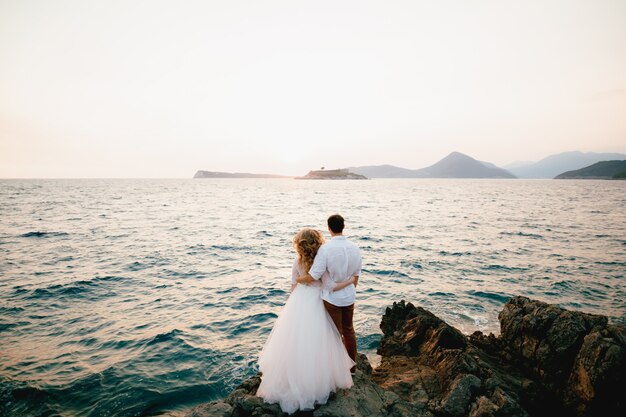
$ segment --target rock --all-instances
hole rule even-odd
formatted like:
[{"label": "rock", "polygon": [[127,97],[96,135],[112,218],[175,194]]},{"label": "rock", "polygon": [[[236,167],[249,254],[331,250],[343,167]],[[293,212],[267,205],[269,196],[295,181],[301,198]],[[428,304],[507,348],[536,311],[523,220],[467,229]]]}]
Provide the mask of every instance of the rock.
[{"label": "rock", "polygon": [[481,380],[477,377],[471,374],[458,375],[451,385],[449,391],[443,399],[441,409],[447,414],[456,417],[466,416],[470,403],[477,393],[481,386]]},{"label": "rock", "polygon": [[189,414],[186,415],[189,417],[203,417],[207,416],[222,417],[230,417],[233,412],[233,408],[230,404],[223,402],[215,402],[211,403],[205,404],[193,408]]},{"label": "rock", "polygon": [[502,332],[499,337],[476,332],[467,338],[428,311],[402,301],[387,309],[380,325],[384,334],[379,351],[382,356],[381,364],[373,373],[373,379],[385,389],[396,393],[410,404],[421,403],[434,413],[447,416],[514,416],[563,414],[577,416],[616,415],[624,413],[624,365],[626,332],[623,326],[608,326],[606,317],[571,311],[523,297],[514,297],[504,307],[499,316]]},{"label": "rock", "polygon": [[529,415],[520,405],[518,401],[500,387],[496,387],[491,396],[491,400],[496,407],[496,415],[501,416],[514,416],[525,417]]},{"label": "rock", "polygon": [[[501,323],[501,336],[475,333],[467,337],[425,309],[400,301],[387,308],[381,322],[383,337],[378,351],[382,358],[379,366],[373,370],[364,355],[359,355],[353,388],[332,394],[327,403],[307,412],[297,412],[294,416],[328,417],[333,416],[416,417],[507,417],[550,416],[593,417],[626,415],[626,326],[609,325],[606,317],[571,311],[523,297],[514,297],[507,302],[499,316]],[[196,407],[187,415],[197,417],[211,416],[232,417],[255,416],[284,416],[277,404],[265,404],[255,393],[261,380],[258,375],[246,381],[223,400]]]},{"label": "rock", "polygon": [[612,325],[597,329],[585,336],[583,343],[575,359],[566,387],[565,404],[579,415],[618,415],[626,409],[625,403],[626,387],[626,330],[625,326]]},{"label": "rock", "polygon": [[569,311],[556,306],[522,297],[513,297],[504,307],[499,316],[501,324],[501,344],[508,357],[516,361],[519,368],[526,373],[529,378],[536,380],[544,386],[546,391],[557,395],[546,395],[544,407],[559,408],[578,352],[581,348],[585,337],[592,329],[606,327],[608,321],[606,317],[578,312]]},{"label": "rock", "polygon": [[468,339],[456,329],[422,308],[416,307],[409,303],[400,302],[387,309],[380,325],[384,334],[379,352],[382,356],[381,364],[373,373],[373,379],[385,389],[393,391],[410,404],[424,407],[436,414],[451,416],[465,416],[469,411],[471,402],[477,395],[482,385],[482,380],[490,377],[492,364],[485,362],[485,355],[469,344]]},{"label": "rock", "polygon": [[411,303],[394,303],[392,307],[387,309],[380,326],[384,335],[378,353],[384,356],[400,355],[413,356],[420,355],[421,349],[432,351],[438,348],[445,349],[461,349],[467,345],[467,339],[463,334],[440,319],[430,312],[420,307],[415,307]]}]

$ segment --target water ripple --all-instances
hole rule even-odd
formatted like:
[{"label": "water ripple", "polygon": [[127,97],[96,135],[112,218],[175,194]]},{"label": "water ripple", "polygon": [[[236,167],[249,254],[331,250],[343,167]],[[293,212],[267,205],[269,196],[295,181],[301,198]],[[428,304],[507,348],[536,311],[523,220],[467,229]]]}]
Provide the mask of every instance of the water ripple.
[{"label": "water ripple", "polygon": [[511,295],[523,294],[571,308],[608,315],[611,321],[626,324],[626,251],[626,214],[623,209],[624,182],[597,181],[375,180],[360,183],[332,182],[306,183],[286,180],[1,180],[0,283],[0,415],[151,415],[165,413],[221,397],[257,370],[256,358],[289,294],[293,256],[291,237],[301,227],[314,227],[326,232],[325,217],[338,210],[347,218],[347,234],[363,249],[364,267],[359,283],[355,319],[359,350],[372,355],[380,343],[379,317],[390,303],[402,298],[429,309],[466,333],[499,331],[498,313]]}]

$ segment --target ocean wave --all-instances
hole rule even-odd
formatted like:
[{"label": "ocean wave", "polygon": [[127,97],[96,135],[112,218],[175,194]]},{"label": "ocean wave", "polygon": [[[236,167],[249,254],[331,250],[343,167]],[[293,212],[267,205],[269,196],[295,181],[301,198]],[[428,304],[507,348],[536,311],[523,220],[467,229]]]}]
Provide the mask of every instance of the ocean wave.
[{"label": "ocean wave", "polygon": [[572,281],[559,281],[552,283],[550,286],[550,288],[561,290],[570,289],[572,288]]},{"label": "ocean wave", "polygon": [[451,252],[443,250],[442,250],[438,252],[440,253],[439,254],[443,256],[467,256],[472,255],[472,253],[468,251],[464,252]]},{"label": "ocean wave", "polygon": [[[66,411],[62,414],[91,416],[112,415],[148,415],[159,414],[179,396],[183,396],[178,404],[193,403],[193,395],[201,395],[205,398],[215,398],[225,394],[216,384],[202,381],[201,372],[190,369],[185,371],[175,370],[159,374],[153,374],[146,371],[142,362],[132,360],[127,363],[109,367],[100,372],[87,375],[68,384],[48,388],[44,391],[28,393],[30,403],[46,402],[53,409],[62,409]],[[108,392],[108,396],[94,395],[95,392]],[[48,411],[43,415],[58,414]],[[37,396],[43,397],[40,402]]]},{"label": "ocean wave", "polygon": [[[163,269],[161,272],[170,277],[181,278],[198,278],[200,279],[209,277],[209,273],[198,271],[193,270],[185,272],[166,269]],[[229,269],[225,268],[221,269],[219,273],[215,274],[215,276],[226,275],[237,273],[242,271],[235,268]]]},{"label": "ocean wave", "polygon": [[467,294],[474,297],[478,297],[482,299],[486,299],[491,301],[495,301],[503,304],[507,302],[511,297],[510,295],[494,292],[480,291],[469,290],[471,291],[466,291],[466,295]]},{"label": "ocean wave", "polygon": [[438,292],[433,292],[428,294],[429,296],[434,297],[456,298],[457,298],[456,294],[448,292],[436,291]]},{"label": "ocean wave", "polygon": [[362,241],[373,242],[378,243],[383,242],[383,239],[378,238],[370,236],[363,236],[359,237],[355,240]]},{"label": "ocean wave", "polygon": [[70,296],[79,295],[85,292],[89,291],[89,289],[85,287],[81,286],[69,285],[52,285],[45,288],[38,288],[32,291],[32,293],[25,298],[34,299],[41,299],[57,297],[68,295]]},{"label": "ocean wave", "polygon": [[626,266],[626,261],[597,261],[596,264],[600,265],[619,266]]},{"label": "ocean wave", "polygon": [[153,265],[142,264],[141,262],[135,261],[130,264],[126,266],[126,269],[130,271],[140,271],[149,268],[153,267]]},{"label": "ocean wave", "polygon": [[31,231],[33,232],[29,232],[19,235],[19,237],[26,238],[41,238],[62,237],[68,237],[69,235],[68,233],[64,232],[51,232],[35,231]]},{"label": "ocean wave", "polygon": [[467,310],[452,310],[452,313],[456,315],[460,319],[480,329],[482,327],[487,324],[487,319],[483,316],[474,314],[475,312]]},{"label": "ocean wave", "polygon": [[[265,291],[261,293],[255,292],[245,295],[236,302],[232,304],[232,308],[237,309],[242,309],[247,308],[251,305],[263,302],[264,303],[269,301],[272,302],[276,301],[280,304],[284,303],[287,293],[285,290],[279,289],[271,289]],[[279,300],[275,300],[278,296]]]},{"label": "ocean wave", "polygon": [[69,298],[97,298],[112,297],[118,294],[106,286],[100,285],[104,282],[125,280],[125,278],[114,276],[106,276],[102,277],[95,277],[89,280],[82,280],[64,284],[55,284],[42,288],[33,289],[29,294],[24,297],[27,299],[45,299],[56,298],[60,299]]},{"label": "ocean wave", "polygon": [[36,385],[21,381],[4,378],[0,378],[0,415],[5,416],[55,415],[52,405],[56,400],[54,395]]},{"label": "ocean wave", "polygon": [[500,235],[514,236],[518,236],[527,237],[535,239],[544,239],[544,236],[539,234],[527,233],[523,232],[519,231],[521,232],[500,232]]},{"label": "ocean wave", "polygon": [[143,344],[131,339],[124,339],[122,340],[109,340],[105,341],[100,344],[100,348],[104,350],[122,350],[127,351],[135,347],[141,346]]},{"label": "ocean wave", "polygon": [[519,271],[519,272],[528,271],[529,269],[530,268],[522,267],[511,267],[503,265],[497,264],[490,264],[490,265],[482,267],[483,270],[492,270],[508,272]]},{"label": "ocean wave", "polygon": [[396,270],[374,269],[363,269],[362,272],[375,275],[394,277],[398,277],[410,279],[411,277],[408,275],[402,272]]},{"label": "ocean wave", "polygon": [[275,313],[260,313],[258,314],[250,315],[244,318],[236,319],[230,319],[213,322],[212,326],[217,329],[226,333],[228,338],[232,338],[253,331],[257,330],[261,327],[260,324],[267,323],[278,317]]},{"label": "ocean wave", "polygon": [[424,267],[418,262],[414,262],[402,260],[400,264],[401,266],[416,269],[421,269]]},{"label": "ocean wave", "polygon": [[378,333],[372,333],[358,338],[357,342],[357,346],[358,350],[363,351],[368,351],[376,349],[380,346],[380,342],[382,339],[382,334]]},{"label": "ocean wave", "polygon": [[184,332],[178,329],[174,329],[164,333],[160,333],[155,336],[146,343],[147,347],[148,346],[159,343],[180,339],[178,336]]},{"label": "ocean wave", "polygon": [[0,332],[4,332],[12,329],[18,326],[18,324],[16,323],[0,323]]},{"label": "ocean wave", "polygon": [[[230,307],[236,310],[243,310],[247,309],[252,305],[263,303],[263,304],[268,303],[268,305],[284,304],[288,292],[280,288],[268,288],[254,287],[246,290],[246,294],[238,298],[231,297]],[[240,288],[233,287],[226,290],[217,291],[218,294],[232,294],[230,293],[241,291]]]},{"label": "ocean wave", "polygon": [[241,252],[245,254],[256,255],[264,255],[265,253],[260,247],[256,247],[245,245],[241,246],[227,245],[211,245],[210,248],[216,250],[224,252]]},{"label": "ocean wave", "polygon": [[20,307],[8,307],[0,306],[0,314],[7,314],[20,313],[24,311],[24,308]]}]

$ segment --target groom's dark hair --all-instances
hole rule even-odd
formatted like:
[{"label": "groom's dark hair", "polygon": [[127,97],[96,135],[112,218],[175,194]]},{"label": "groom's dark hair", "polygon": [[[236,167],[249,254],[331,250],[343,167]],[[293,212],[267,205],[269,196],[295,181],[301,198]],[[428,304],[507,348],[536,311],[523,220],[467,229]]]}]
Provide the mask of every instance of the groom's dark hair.
[{"label": "groom's dark hair", "polygon": [[342,232],[344,228],[344,219],[341,215],[337,214],[334,214],[329,217],[327,221],[328,225],[328,226],[332,232],[337,233],[342,233]]}]

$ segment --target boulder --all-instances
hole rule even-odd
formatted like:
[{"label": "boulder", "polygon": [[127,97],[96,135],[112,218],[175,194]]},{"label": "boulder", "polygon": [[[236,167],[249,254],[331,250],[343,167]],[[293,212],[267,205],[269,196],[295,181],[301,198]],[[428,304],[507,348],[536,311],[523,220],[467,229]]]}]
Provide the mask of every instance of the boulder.
[{"label": "boulder", "polygon": [[626,408],[625,400],[626,392],[626,327],[619,325],[610,325],[605,327],[598,328],[586,335],[574,361],[565,390],[565,405],[579,415],[623,415]]}]

